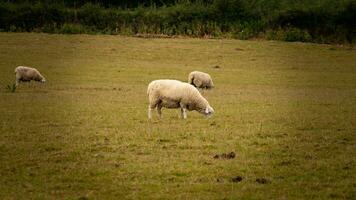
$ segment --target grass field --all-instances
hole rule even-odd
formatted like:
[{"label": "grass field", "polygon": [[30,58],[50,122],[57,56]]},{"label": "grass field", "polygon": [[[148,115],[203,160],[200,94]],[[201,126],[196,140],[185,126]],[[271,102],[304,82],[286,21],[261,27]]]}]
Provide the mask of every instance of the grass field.
[{"label": "grass field", "polygon": [[[215,40],[179,38],[175,39],[144,39],[131,37],[86,35],[53,35],[24,33],[18,34],[0,33],[0,199],[356,199],[356,51],[336,46],[265,41]],[[215,115],[208,119],[195,112],[189,112],[186,120],[178,119],[179,110],[163,110],[163,117],[160,121],[155,115],[152,121],[147,120],[147,85],[151,80],[163,78],[186,80],[189,71],[200,70],[210,73],[217,88],[203,93],[215,110]],[[48,80],[45,84],[31,82],[20,85],[14,94],[6,90],[6,85],[14,83],[14,68],[19,65],[25,65],[37,67]],[[237,157],[231,159],[214,159],[215,154],[235,152]]]}]

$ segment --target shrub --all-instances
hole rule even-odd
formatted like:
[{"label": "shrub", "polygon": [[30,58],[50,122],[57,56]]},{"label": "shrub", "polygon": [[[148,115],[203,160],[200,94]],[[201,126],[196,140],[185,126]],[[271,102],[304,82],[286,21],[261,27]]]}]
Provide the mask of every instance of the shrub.
[{"label": "shrub", "polygon": [[287,41],[291,42],[298,41],[307,42],[311,41],[311,37],[309,33],[307,31],[298,29],[299,28],[290,28],[286,30],[285,30],[283,35],[282,38],[283,41]]},{"label": "shrub", "polygon": [[84,26],[80,24],[76,24],[64,23],[59,29],[58,31],[57,29],[57,33],[68,34],[77,34],[87,33],[91,32],[87,30]]},{"label": "shrub", "polygon": [[265,35],[266,39],[271,40],[281,40],[290,42],[299,41],[304,42],[308,42],[312,41],[312,37],[311,36],[307,31],[298,29],[299,28],[292,28],[282,29],[280,28],[276,30],[267,30]]}]

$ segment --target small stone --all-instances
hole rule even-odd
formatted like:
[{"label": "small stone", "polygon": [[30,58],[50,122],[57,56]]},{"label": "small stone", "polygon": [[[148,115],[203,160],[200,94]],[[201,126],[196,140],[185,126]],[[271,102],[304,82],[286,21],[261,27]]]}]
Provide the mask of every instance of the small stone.
[{"label": "small stone", "polygon": [[235,177],[234,177],[230,180],[233,182],[241,182],[243,178],[241,176],[237,176]]},{"label": "small stone", "polygon": [[232,159],[236,157],[236,154],[233,152],[229,152],[231,153],[226,153],[220,154],[222,155],[216,154],[214,157],[214,159]]},{"label": "small stone", "polygon": [[267,179],[263,178],[258,178],[257,177],[256,182],[260,184],[265,184],[269,182]]}]

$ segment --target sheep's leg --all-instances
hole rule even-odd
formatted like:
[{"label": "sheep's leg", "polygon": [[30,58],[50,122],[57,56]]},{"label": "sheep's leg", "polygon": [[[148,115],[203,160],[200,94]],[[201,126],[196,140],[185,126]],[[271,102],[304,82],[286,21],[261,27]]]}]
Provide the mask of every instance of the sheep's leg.
[{"label": "sheep's leg", "polygon": [[180,105],[181,109],[181,117],[184,119],[188,118],[187,117],[186,109],[184,105]]},{"label": "sheep's leg", "polygon": [[152,108],[151,110],[150,106],[148,106],[148,118],[151,119],[152,117],[152,113],[151,115]]},{"label": "sheep's leg", "polygon": [[153,107],[150,105],[149,104],[148,111],[148,118],[151,119],[152,118],[152,114],[151,114],[153,109],[155,108],[155,106]]},{"label": "sheep's leg", "polygon": [[159,119],[160,118],[162,118],[162,113],[161,108],[162,110],[162,104],[158,104],[157,107],[157,111]]},{"label": "sheep's leg", "polygon": [[20,78],[22,78],[17,74],[15,75],[16,79],[15,85],[18,86],[20,82]]},{"label": "sheep's leg", "polygon": [[188,118],[187,117],[186,108],[181,108],[181,117],[184,119]]},{"label": "sheep's leg", "polygon": [[152,110],[156,108],[160,103],[160,100],[155,98],[155,96],[149,95],[149,101],[148,114],[148,118],[151,119],[152,117]]}]

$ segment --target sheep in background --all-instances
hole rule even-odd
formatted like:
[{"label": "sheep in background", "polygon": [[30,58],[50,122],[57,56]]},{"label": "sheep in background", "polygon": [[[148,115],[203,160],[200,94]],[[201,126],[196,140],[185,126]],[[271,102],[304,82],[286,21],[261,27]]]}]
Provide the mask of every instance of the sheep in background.
[{"label": "sheep in background", "polygon": [[157,112],[160,118],[161,116],[161,111],[162,107],[169,108],[181,108],[181,117],[185,119],[187,118],[186,110],[190,111],[195,110],[202,114],[206,116],[211,116],[214,112],[213,108],[209,104],[208,102],[200,93],[195,87],[187,83],[182,82],[177,80],[153,80],[148,86],[147,92],[149,99],[148,118],[151,119],[151,111],[157,107]]},{"label": "sheep in background", "polygon": [[210,75],[206,73],[198,71],[194,71],[190,73],[188,77],[188,83],[196,87],[196,88],[207,89],[212,89],[214,86],[213,82]]},{"label": "sheep in background", "polygon": [[35,81],[45,82],[46,81],[45,79],[40,73],[37,69],[23,66],[19,66],[15,68],[16,84],[17,87],[21,80],[23,82],[34,80]]}]

